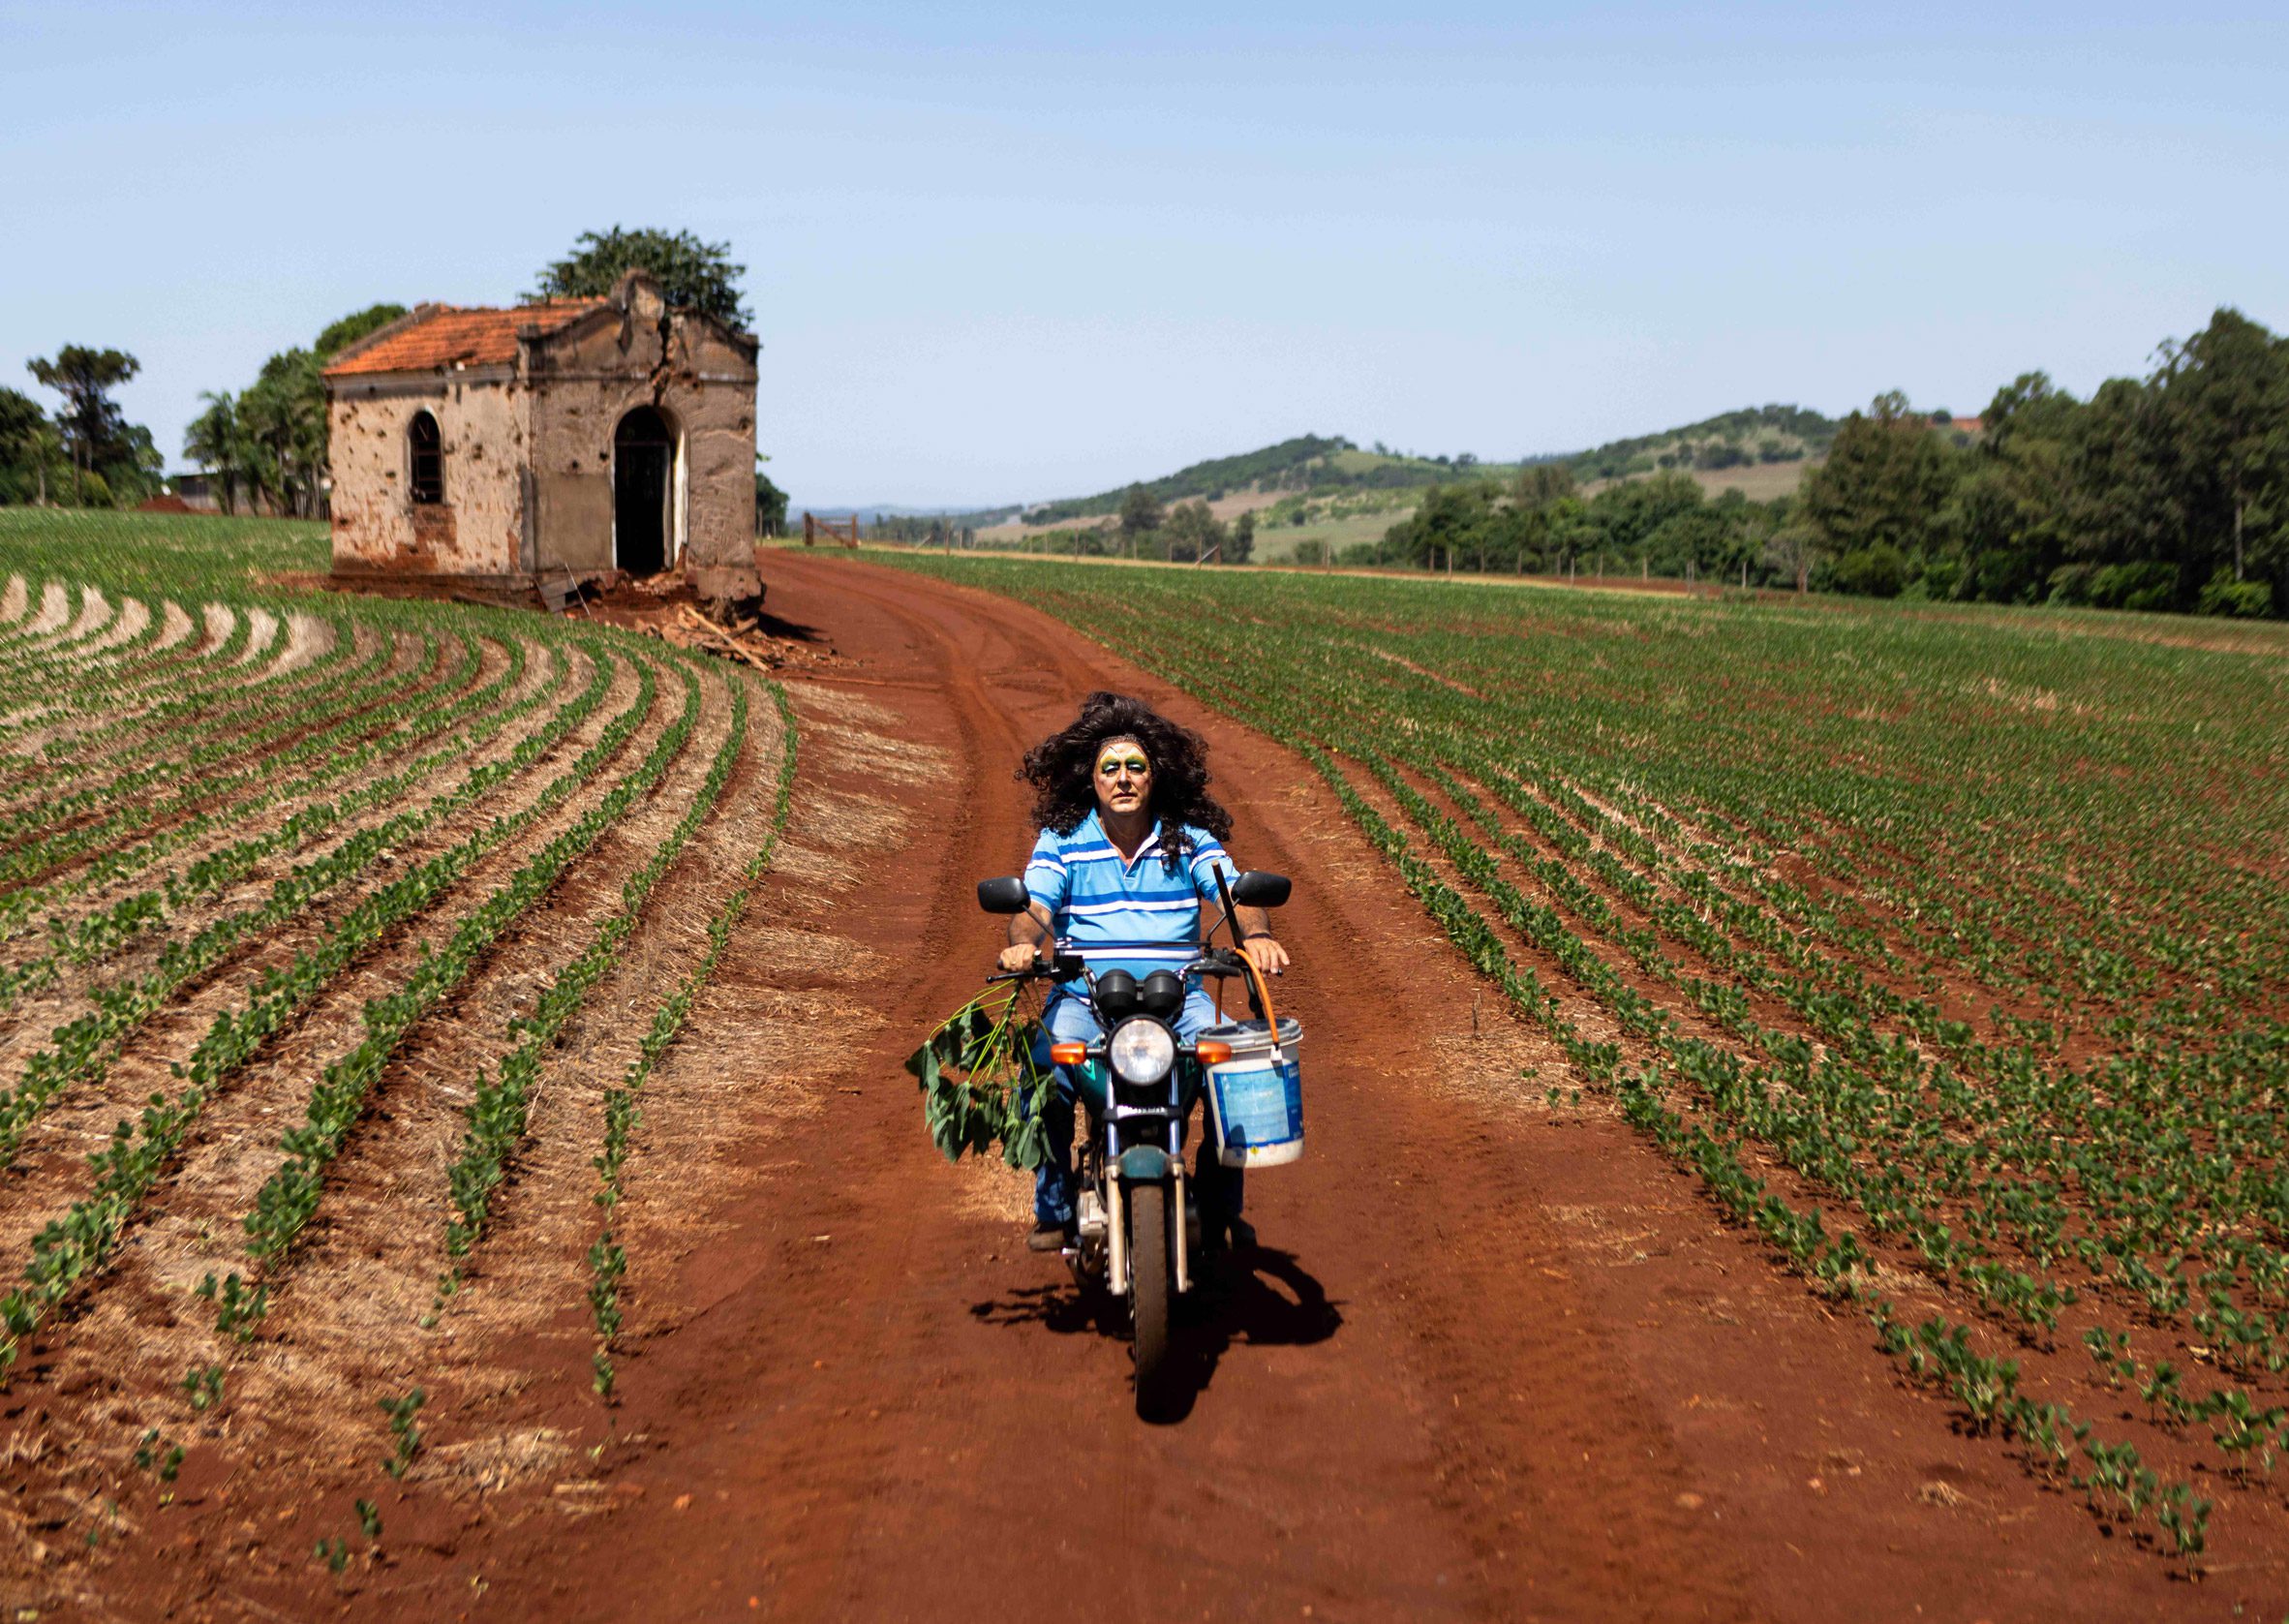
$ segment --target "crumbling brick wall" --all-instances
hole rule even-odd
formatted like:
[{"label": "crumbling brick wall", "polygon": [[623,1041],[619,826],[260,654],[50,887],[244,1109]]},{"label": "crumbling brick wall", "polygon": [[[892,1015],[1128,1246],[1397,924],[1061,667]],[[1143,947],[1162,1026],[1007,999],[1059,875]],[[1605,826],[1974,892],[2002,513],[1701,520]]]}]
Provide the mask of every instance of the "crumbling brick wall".
[{"label": "crumbling brick wall", "polygon": [[[333,558],[337,571],[497,576],[518,571],[524,520],[521,470],[527,435],[525,389],[504,376],[477,380],[375,379],[334,387],[329,405]],[[445,501],[433,506],[412,502],[410,425],[418,411],[429,410],[441,427]]]},{"label": "crumbling brick wall", "polygon": [[534,397],[532,464],[538,500],[537,547],[542,568],[561,561],[575,568],[610,567],[614,434],[629,411],[652,405],[668,420],[676,443],[670,562],[687,570],[708,566],[750,567],[754,540],[755,344],[703,318],[666,308],[648,280],[629,285],[627,301],[529,348]]},{"label": "crumbling brick wall", "polygon": [[[756,342],[699,315],[667,308],[650,277],[630,272],[608,299],[503,311],[460,311],[429,305],[341,357],[328,374],[333,464],[334,560],[337,571],[503,577],[615,567],[614,447],[616,431],[631,410],[653,406],[669,425],[674,446],[667,559],[717,597],[754,591],[753,578]],[[425,408],[437,417],[443,439],[445,501],[433,506],[412,503],[410,423]]]}]

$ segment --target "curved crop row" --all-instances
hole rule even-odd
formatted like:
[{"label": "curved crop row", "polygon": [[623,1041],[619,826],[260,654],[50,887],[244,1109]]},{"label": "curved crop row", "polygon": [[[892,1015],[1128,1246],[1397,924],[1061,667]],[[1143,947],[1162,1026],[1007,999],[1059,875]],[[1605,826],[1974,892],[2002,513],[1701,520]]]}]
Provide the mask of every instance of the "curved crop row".
[{"label": "curved crop row", "polygon": [[656,686],[651,665],[637,660],[638,693],[581,757],[524,809],[488,823],[459,843],[364,899],[320,944],[259,979],[246,1004],[221,1013],[178,1071],[184,1085],[171,1099],[154,1099],[135,1124],[121,1122],[107,1150],[94,1158],[95,1187],[35,1239],[25,1285],[0,1299],[0,1374],[13,1366],[24,1336],[110,1257],[146,1193],[162,1175],[216,1090],[258,1054],[286,1024],[387,932],[424,911],[451,889],[478,859],[571,795],[615,755],[650,714]]},{"label": "curved crop row", "polygon": [[102,963],[145,931],[163,926],[173,911],[215,895],[247,876],[266,856],[300,849],[345,821],[370,809],[387,805],[438,767],[473,751],[560,690],[568,663],[562,644],[550,648],[550,668],[545,685],[504,705],[524,678],[528,651],[523,640],[509,640],[507,664],[497,680],[443,706],[420,698],[386,736],[330,759],[324,771],[279,789],[276,799],[291,800],[388,757],[392,747],[418,742],[470,720],[467,730],[447,733],[443,747],[429,751],[401,769],[328,801],[310,803],[269,832],[234,842],[166,876],[162,883],[81,918],[51,911],[45,923],[49,951],[15,965],[0,967],[0,1009],[23,994],[53,984],[63,965],[88,965]]},{"label": "curved crop row", "polygon": [[746,684],[732,681],[732,723],[686,814],[622,887],[620,909],[597,926],[588,946],[557,974],[530,1016],[514,1025],[518,1042],[490,1078],[481,1073],[465,1115],[467,1125],[459,1154],[446,1171],[454,1215],[447,1224],[444,1251],[453,1261],[464,1257],[482,1236],[493,1194],[506,1176],[508,1158],[524,1137],[543,1055],[604,975],[615,966],[656,886],[698,829],[709,818],[747,744],[748,699]]},{"label": "curved crop row", "polygon": [[588,688],[505,760],[472,771],[456,788],[351,839],[324,857],[277,881],[264,904],[214,920],[190,940],[170,944],[149,974],[98,992],[94,1010],[56,1028],[48,1044],[32,1055],[15,1088],[0,1095],[0,1163],[12,1156],[33,1120],[68,1087],[100,1078],[126,1037],[232,951],[288,922],[322,894],[363,873],[379,855],[445,817],[476,803],[551,749],[600,704],[610,680],[610,667],[599,660]]},{"label": "curved crop row", "polygon": [[[40,840],[22,840],[0,859],[0,886],[32,878],[81,852],[109,845],[124,834],[163,822],[204,802],[222,800],[245,788],[262,784],[279,767],[324,754],[374,724],[365,713],[401,695],[404,680],[385,671],[371,680],[343,688],[314,709],[294,693],[272,694],[259,703],[260,724],[246,734],[234,735],[130,775],[136,789],[154,781],[172,782],[172,792],[163,798],[128,801],[105,816]],[[53,811],[27,814],[24,834],[81,810],[68,796]],[[443,651],[433,636],[427,636],[420,681],[426,681]],[[244,759],[244,766],[185,780],[183,774]],[[99,807],[115,798],[108,785],[93,793],[89,804]],[[473,646],[465,646],[465,668],[473,677],[476,663]],[[290,737],[294,743],[280,751],[272,748]]]},{"label": "curved crop row", "polygon": [[700,698],[697,679],[686,670],[684,709],[639,766],[618,781],[600,801],[526,863],[511,879],[459,920],[443,948],[426,954],[402,990],[368,1004],[364,1012],[365,1036],[350,1054],[325,1067],[309,1099],[305,1121],[288,1132],[281,1144],[284,1159],[243,1219],[251,1254],[267,1268],[282,1260],[318,1208],[326,1169],[361,1114],[366,1095],[400,1042],[428,1009],[453,989],[510,923],[539,901],[565,872],[637,798],[657,782],[686,744],[696,722]]},{"label": "curved crop row", "polygon": [[464,694],[421,689],[373,712],[379,727],[351,748],[321,753],[317,763],[299,777],[260,780],[255,792],[229,804],[203,810],[133,842],[95,852],[65,875],[0,896],[0,943],[21,933],[33,913],[99,885],[127,877],[193,844],[219,828],[229,828],[270,808],[292,803],[387,759],[405,749],[431,741],[439,731],[483,714],[499,687],[498,683]]},{"label": "curved crop row", "polygon": [[614,1225],[624,1193],[623,1177],[631,1137],[640,1125],[639,1096],[659,1061],[680,1036],[698,994],[715,972],[745,911],[772,862],[789,815],[798,762],[798,735],[794,711],[783,688],[774,682],[770,688],[780,718],[782,744],[771,823],[762,842],[744,869],[740,885],[709,920],[707,952],[656,1010],[635,1057],[619,1084],[604,1094],[602,1149],[595,1161],[599,1182],[593,1200],[604,1215],[586,1256],[591,1272],[588,1299],[596,1341],[592,1357],[594,1386],[599,1396],[610,1399],[618,1376],[611,1350],[622,1322],[620,1287],[628,1261]]}]

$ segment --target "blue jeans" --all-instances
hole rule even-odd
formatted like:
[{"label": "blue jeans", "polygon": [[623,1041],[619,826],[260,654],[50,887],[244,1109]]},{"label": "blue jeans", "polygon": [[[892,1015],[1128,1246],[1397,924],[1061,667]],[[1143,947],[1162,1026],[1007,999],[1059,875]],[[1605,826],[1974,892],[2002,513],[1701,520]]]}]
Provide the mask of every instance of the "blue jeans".
[{"label": "blue jeans", "polygon": [[[1055,1076],[1054,1091],[1042,1107],[1046,1157],[1036,1174],[1035,1212],[1038,1223],[1069,1226],[1074,1222],[1077,1180],[1071,1154],[1078,1083],[1072,1067],[1051,1065],[1047,1050],[1051,1041],[1096,1042],[1104,1031],[1086,998],[1060,993],[1052,997],[1045,1011],[1035,1061]],[[1204,1108],[1195,1189],[1205,1226],[1212,1228],[1240,1215],[1243,1191],[1242,1170],[1223,1167],[1216,1156],[1213,1129]],[[1175,1025],[1181,1041],[1190,1042],[1219,1019],[1206,991],[1192,990]]]}]

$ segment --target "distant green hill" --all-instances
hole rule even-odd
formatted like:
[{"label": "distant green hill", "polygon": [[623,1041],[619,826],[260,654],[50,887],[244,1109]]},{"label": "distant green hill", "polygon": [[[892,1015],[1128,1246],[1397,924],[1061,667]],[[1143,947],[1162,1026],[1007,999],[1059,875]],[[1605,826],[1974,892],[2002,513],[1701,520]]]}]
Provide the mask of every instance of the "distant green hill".
[{"label": "distant green hill", "polygon": [[[1243,491],[1329,493],[1350,490],[1419,487],[1452,479],[1508,474],[1516,464],[1482,464],[1473,455],[1423,457],[1359,448],[1348,438],[1304,435],[1248,453],[1199,462],[1167,475],[1140,483],[1163,504],[1197,499],[1214,500]],[[1031,524],[1053,524],[1113,515],[1118,511],[1127,487],[1028,506],[1019,515]],[[1013,515],[1007,508],[966,517],[983,525]]]},{"label": "distant green hill", "polygon": [[1613,442],[1568,459],[1582,478],[1612,478],[1667,469],[1711,471],[1824,456],[1841,424],[1815,411],[1790,405],[1770,404],[1721,414],[1695,423],[1651,435]]},{"label": "distant green hill", "polygon": [[[1824,456],[1840,424],[1816,412],[1788,405],[1767,405],[1725,413],[1695,423],[1574,453],[1558,453],[1501,463],[1482,463],[1473,454],[1425,457],[1360,448],[1345,436],[1302,435],[1252,452],[1200,462],[1142,484],[1164,505],[1198,498],[1212,500],[1248,491],[1278,492],[1331,499],[1350,493],[1420,488],[1451,480],[1510,476],[1530,463],[1566,462],[1586,481],[1665,470],[1707,471],[1798,461]],[[1091,495],[954,515],[951,523],[982,528],[1019,518],[1032,525],[1053,525],[1108,517],[1118,513],[1125,487]]]},{"label": "distant green hill", "polygon": [[[1302,488],[1331,457],[1353,452],[1351,441],[1306,434],[1250,453],[1198,462],[1166,476],[1144,482],[1145,489],[1165,504],[1196,498],[1217,498],[1238,488]],[[1117,513],[1126,487],[1089,496],[1053,501],[1025,510],[1028,523],[1053,523]]]}]

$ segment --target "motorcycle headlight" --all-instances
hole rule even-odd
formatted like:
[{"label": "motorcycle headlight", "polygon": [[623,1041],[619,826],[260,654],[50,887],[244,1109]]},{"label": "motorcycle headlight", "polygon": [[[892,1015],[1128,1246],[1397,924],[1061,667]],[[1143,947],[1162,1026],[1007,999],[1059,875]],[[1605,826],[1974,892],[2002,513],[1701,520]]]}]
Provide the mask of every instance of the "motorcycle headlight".
[{"label": "motorcycle headlight", "polygon": [[1125,1022],[1114,1029],[1108,1048],[1108,1057],[1114,1074],[1125,1083],[1144,1085],[1155,1084],[1168,1076],[1175,1059],[1175,1042],[1168,1028],[1155,1021],[1139,1019]]}]

